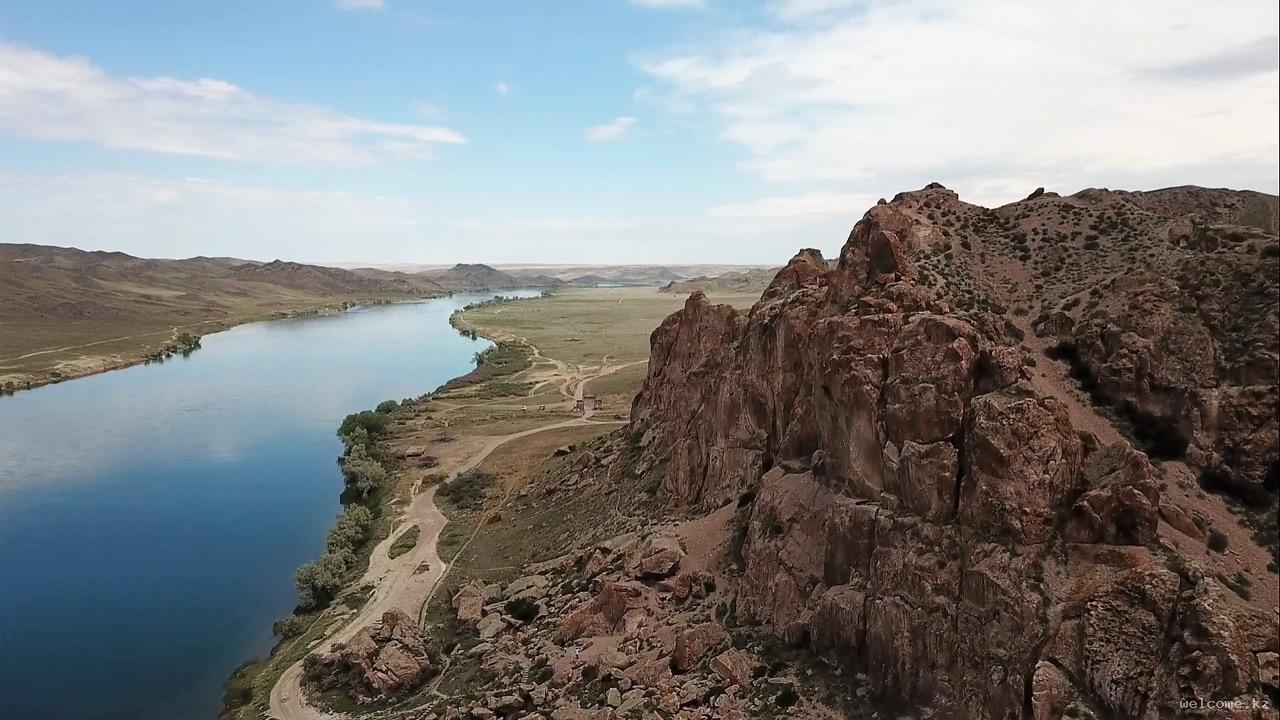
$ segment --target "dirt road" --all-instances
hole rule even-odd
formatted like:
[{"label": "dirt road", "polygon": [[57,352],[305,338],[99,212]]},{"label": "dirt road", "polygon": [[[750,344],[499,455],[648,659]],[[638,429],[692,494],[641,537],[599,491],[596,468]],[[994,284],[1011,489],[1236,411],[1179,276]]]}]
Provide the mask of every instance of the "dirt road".
[{"label": "dirt road", "polygon": [[[318,649],[349,640],[363,628],[380,619],[386,611],[397,607],[412,616],[419,616],[436,587],[447,572],[447,567],[438,554],[438,538],[447,520],[433,502],[437,485],[418,493],[418,486],[411,504],[392,532],[373,549],[368,569],[356,586],[371,584],[376,589],[362,609],[317,645]],[[270,716],[279,720],[339,720],[305,702],[302,687],[302,662],[298,661],[283,673],[270,694]],[[446,483],[475,468],[493,452],[506,443],[544,431],[581,425],[616,424],[621,422],[599,422],[592,420],[593,409],[586,406],[581,417],[552,423],[527,430],[490,438],[447,476]],[[604,365],[589,378],[569,377],[562,389],[563,394],[581,400],[588,381],[610,374],[635,363]],[[419,542],[410,551],[394,559],[389,558],[388,549],[400,533],[415,524],[420,528]]]}]

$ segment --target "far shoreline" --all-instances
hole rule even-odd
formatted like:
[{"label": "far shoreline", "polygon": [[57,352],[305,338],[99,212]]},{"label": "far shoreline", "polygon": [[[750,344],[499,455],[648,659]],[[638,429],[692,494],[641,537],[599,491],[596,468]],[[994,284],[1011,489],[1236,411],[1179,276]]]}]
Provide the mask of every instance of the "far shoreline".
[{"label": "far shoreline", "polygon": [[[198,334],[196,346],[187,351],[192,352],[199,348],[198,339],[207,336],[250,324],[305,317],[343,314],[357,308],[428,301],[473,292],[477,293],[498,292],[489,288],[464,291],[454,291],[433,295],[402,297],[367,297],[338,300],[315,305],[271,311],[235,318],[222,318],[175,326],[169,330],[170,342],[176,339],[180,333],[204,326],[211,326]],[[31,373],[12,373],[0,376],[0,399],[23,392],[141,365],[164,362],[183,352],[178,350],[158,357],[135,349],[130,357],[118,357],[114,355],[84,356],[85,364],[62,369],[56,365]],[[102,340],[75,346],[38,351],[24,355],[55,354],[81,347],[120,341],[127,337]],[[147,337],[159,335],[167,331],[160,330],[131,337]],[[16,377],[31,378],[26,380],[3,379]]]}]

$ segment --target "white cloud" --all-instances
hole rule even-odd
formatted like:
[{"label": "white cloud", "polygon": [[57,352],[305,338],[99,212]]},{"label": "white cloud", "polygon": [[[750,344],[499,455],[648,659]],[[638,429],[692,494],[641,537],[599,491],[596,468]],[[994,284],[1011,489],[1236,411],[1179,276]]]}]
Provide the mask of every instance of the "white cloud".
[{"label": "white cloud", "polygon": [[591,142],[599,143],[616,141],[625,137],[634,126],[636,122],[636,118],[623,116],[616,118],[606,123],[587,128],[584,132],[584,138]]},{"label": "white cloud", "polygon": [[637,228],[637,222],[631,219],[603,217],[588,215],[560,215],[501,219],[467,220],[456,222],[457,227],[480,232],[507,235],[532,235],[574,233],[604,233]]},{"label": "white cloud", "polygon": [[768,4],[770,11],[783,20],[798,20],[826,14],[834,11],[846,9],[856,5],[859,0],[774,0]]},{"label": "white cloud", "polygon": [[1236,0],[1207,4],[1192,0],[1088,0],[1078,3],[1011,3],[995,0],[955,3],[944,0],[869,0],[850,7],[841,0],[777,0],[770,8],[785,22],[821,14],[822,22],[727,30],[699,48],[660,55],[641,67],[670,91],[712,113],[725,140],[746,150],[742,170],[769,182],[842,189],[878,197],[939,180],[971,199],[992,203],[1018,199],[1038,185],[1066,191],[1093,185],[1144,187],[1183,183],[1237,186],[1276,192],[1280,85],[1275,58],[1276,4],[1262,0]]},{"label": "white cloud", "polygon": [[500,95],[505,96],[511,94],[515,89],[514,85],[506,81],[498,81],[495,85],[495,91]]},{"label": "white cloud", "polygon": [[58,55],[0,42],[0,134],[44,140],[85,142],[114,148],[232,160],[249,160],[312,165],[358,166],[394,157],[429,157],[435,145],[466,143],[465,137],[446,127],[384,122],[348,115],[329,108],[260,97],[232,83],[215,79],[182,79],[167,77],[115,77],[83,58]]},{"label": "white cloud", "polygon": [[430,215],[427,204],[411,199],[342,192],[295,190],[190,178],[156,178],[133,175],[85,173],[54,176],[0,173],[0,226],[5,227],[5,241],[109,249],[151,257],[180,257],[215,254],[267,260],[279,258],[307,261],[332,261],[366,253],[387,258],[410,252],[421,246]]},{"label": "white cloud", "polygon": [[709,211],[710,216],[725,218],[785,218],[827,216],[843,216],[851,219],[849,225],[878,200],[877,196],[859,193],[821,192],[795,196],[762,198],[751,202],[716,206]]},{"label": "white cloud", "polygon": [[653,9],[703,8],[706,4],[705,0],[631,0],[632,5],[637,7]]},{"label": "white cloud", "polygon": [[443,108],[434,103],[426,102],[419,102],[414,104],[414,109],[417,114],[425,118],[437,118],[444,114]]},{"label": "white cloud", "polygon": [[625,263],[726,262],[780,263],[801,247],[820,245],[826,253],[836,251],[853,221],[866,207],[858,203],[830,215],[751,213],[682,217],[570,214],[523,216],[491,212],[469,218],[449,217],[423,200],[352,192],[311,191],[190,178],[161,178],[124,174],[43,175],[0,172],[0,227],[4,227],[4,241],[123,251],[143,257],[231,256],[261,260],[281,259],[322,263],[350,262],[451,263],[462,261]]},{"label": "white cloud", "polygon": [[384,0],[335,0],[335,7],[344,11],[359,11],[380,10],[385,8],[385,4]]}]

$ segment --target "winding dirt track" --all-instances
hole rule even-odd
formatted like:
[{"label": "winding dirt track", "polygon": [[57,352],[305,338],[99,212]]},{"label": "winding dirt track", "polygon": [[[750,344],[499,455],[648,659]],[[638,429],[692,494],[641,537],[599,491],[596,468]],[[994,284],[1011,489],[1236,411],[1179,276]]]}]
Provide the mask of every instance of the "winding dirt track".
[{"label": "winding dirt track", "polygon": [[[411,616],[419,615],[448,569],[438,554],[438,538],[448,520],[434,504],[435,486],[420,492],[415,485],[413,501],[392,532],[373,549],[368,569],[356,586],[371,584],[375,587],[373,595],[359,611],[318,644],[316,648],[350,640],[359,630],[380,619],[387,610],[399,608]],[[272,690],[270,696],[270,716],[279,720],[341,720],[337,717],[306,703],[302,689],[302,661],[287,668]],[[451,472],[444,482],[451,482],[460,475],[476,467],[495,450],[513,440],[549,430],[574,426],[617,423],[592,421],[593,409],[586,406],[582,416],[488,439],[485,444]],[[590,376],[580,379],[562,362],[544,358],[568,376],[560,389],[565,396],[580,400],[589,381],[641,362],[608,365],[606,356],[601,367]],[[398,535],[414,523],[420,527],[419,541],[410,551],[394,559],[389,558],[387,550]],[[424,572],[417,572],[418,567],[428,567]],[[533,348],[536,357],[543,357]]]}]

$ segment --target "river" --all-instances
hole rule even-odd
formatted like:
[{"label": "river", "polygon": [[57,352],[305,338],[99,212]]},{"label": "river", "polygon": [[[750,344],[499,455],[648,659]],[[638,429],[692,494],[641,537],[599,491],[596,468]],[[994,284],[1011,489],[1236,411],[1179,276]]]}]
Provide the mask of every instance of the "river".
[{"label": "river", "polygon": [[246,325],[202,338],[202,350],[155,365],[137,366],[0,398],[0,716],[9,720],[202,720],[217,716],[224,682],[236,666],[271,649],[271,623],[289,613],[294,603],[293,570],[319,554],[338,505],[342,481],[335,461],[342,448],[334,433],[344,414],[388,400],[415,397],[472,368],[472,355],[490,344],[461,336],[447,324],[452,311],[493,294],[482,293]]}]

